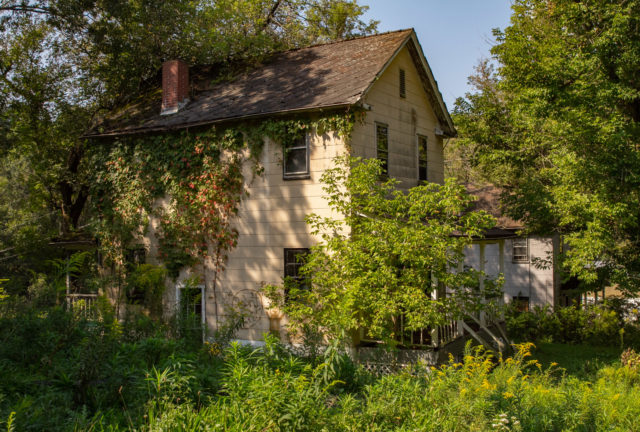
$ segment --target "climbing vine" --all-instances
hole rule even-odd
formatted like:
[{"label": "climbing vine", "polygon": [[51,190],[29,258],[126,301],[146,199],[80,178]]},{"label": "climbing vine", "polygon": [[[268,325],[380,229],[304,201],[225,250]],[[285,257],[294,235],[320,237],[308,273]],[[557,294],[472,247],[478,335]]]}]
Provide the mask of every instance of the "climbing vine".
[{"label": "climbing vine", "polygon": [[233,228],[233,219],[246,192],[242,169],[249,163],[256,175],[262,172],[259,159],[265,137],[282,144],[285,149],[297,137],[310,131],[321,135],[332,130],[347,141],[356,119],[353,112],[317,116],[317,118],[296,118],[250,122],[196,131],[183,131],[130,138],[120,138],[114,141],[97,143],[93,157],[94,171],[93,192],[96,221],[93,225],[105,258],[117,266],[123,268],[126,248],[143,237],[149,228],[151,219],[160,222],[153,228],[159,243],[159,256],[172,276],[176,277],[180,269],[208,259],[217,273],[224,269],[224,263],[229,252],[237,243],[238,232]]}]

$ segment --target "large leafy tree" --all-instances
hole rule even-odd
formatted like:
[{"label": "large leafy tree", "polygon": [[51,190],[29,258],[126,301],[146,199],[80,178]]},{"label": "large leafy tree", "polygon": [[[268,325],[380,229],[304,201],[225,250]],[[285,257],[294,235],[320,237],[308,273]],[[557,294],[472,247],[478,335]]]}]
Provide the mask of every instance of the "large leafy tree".
[{"label": "large leafy tree", "polygon": [[510,24],[504,31],[496,30],[497,43],[492,50],[494,63],[483,61],[472,79],[477,91],[458,101],[456,108],[457,122],[461,135],[474,149],[475,161],[492,180],[504,188],[503,202],[510,215],[524,221],[531,232],[561,233],[567,246],[564,255],[565,269],[589,283],[603,278],[629,292],[638,292],[640,283],[640,0],[591,0],[578,2],[566,0],[516,0]]},{"label": "large leafy tree", "polygon": [[432,183],[417,186],[405,191],[398,189],[398,182],[392,178],[381,181],[382,168],[378,160],[341,157],[322,176],[324,194],[332,210],[331,216],[310,215],[307,219],[313,233],[322,239],[313,249],[301,270],[307,279],[304,284],[294,280],[285,281],[285,293],[277,287],[268,287],[267,294],[287,315],[293,329],[312,329],[339,338],[361,329],[367,329],[369,335],[391,343],[402,338],[402,327],[409,332],[444,324],[448,320],[461,318],[471,312],[494,307],[499,290],[497,282],[471,268],[463,266],[465,248],[471,244],[473,237],[480,236],[496,222],[487,213],[471,211],[472,199],[453,179],[443,185]]},{"label": "large leafy tree", "polygon": [[[125,104],[155,86],[162,61],[171,58],[181,58],[192,64],[218,64],[223,72],[226,65],[240,61],[250,65],[277,50],[374,31],[376,23],[363,23],[359,18],[366,9],[353,0],[330,2],[318,0],[196,0],[0,0],[0,168],[1,196],[0,213],[0,266],[11,261],[11,257],[21,258],[22,273],[26,275],[26,252],[41,251],[53,236],[74,233],[87,222],[86,204],[90,199],[88,155],[92,150],[81,137],[95,118],[101,113]],[[31,232],[29,246],[22,241],[24,232]],[[5,266],[3,273],[16,273]]]}]

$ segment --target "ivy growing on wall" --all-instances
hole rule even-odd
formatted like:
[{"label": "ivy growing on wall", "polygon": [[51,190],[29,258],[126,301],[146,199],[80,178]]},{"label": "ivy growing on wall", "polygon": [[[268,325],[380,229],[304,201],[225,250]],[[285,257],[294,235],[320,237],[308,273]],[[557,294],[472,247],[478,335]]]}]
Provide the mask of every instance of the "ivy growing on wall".
[{"label": "ivy growing on wall", "polygon": [[355,113],[348,112],[318,116],[248,122],[196,131],[187,130],[142,136],[118,138],[114,141],[97,142],[93,156],[94,176],[92,195],[96,220],[93,225],[105,259],[118,268],[124,268],[125,249],[145,235],[153,218],[159,221],[154,233],[159,243],[159,256],[172,277],[176,277],[181,269],[209,259],[216,273],[222,271],[229,251],[236,246],[238,233],[233,227],[233,218],[237,214],[241,200],[247,194],[242,167],[251,166],[255,175],[263,173],[259,161],[265,137],[286,146],[302,133],[313,132],[321,135],[332,130],[347,141],[355,122]]}]

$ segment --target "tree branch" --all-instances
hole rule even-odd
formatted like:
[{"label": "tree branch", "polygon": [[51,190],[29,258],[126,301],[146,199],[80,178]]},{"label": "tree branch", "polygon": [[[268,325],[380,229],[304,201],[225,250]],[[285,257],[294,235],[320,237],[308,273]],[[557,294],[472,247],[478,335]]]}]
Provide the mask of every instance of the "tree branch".
[{"label": "tree branch", "polygon": [[268,26],[272,23],[276,13],[282,2],[282,0],[276,0],[274,4],[270,10],[265,21],[260,29],[260,32],[264,31]]},{"label": "tree branch", "polygon": [[11,4],[7,1],[0,2],[0,12],[21,12],[26,13],[47,14],[51,14],[51,8],[44,6],[40,6],[36,4],[30,4],[26,1]]}]

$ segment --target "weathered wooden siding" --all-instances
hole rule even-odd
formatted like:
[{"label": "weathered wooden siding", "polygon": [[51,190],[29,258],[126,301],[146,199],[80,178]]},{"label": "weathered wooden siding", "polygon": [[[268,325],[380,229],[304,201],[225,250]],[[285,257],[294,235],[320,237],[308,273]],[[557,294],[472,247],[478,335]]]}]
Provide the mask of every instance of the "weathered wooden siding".
[{"label": "weathered wooden siding", "polygon": [[[240,340],[261,341],[263,334],[274,328],[267,315],[265,300],[258,293],[264,284],[282,284],[284,269],[284,249],[308,247],[316,242],[304,220],[309,213],[324,215],[331,214],[323,195],[320,179],[323,172],[332,165],[335,157],[346,152],[348,147],[335,133],[329,133],[321,136],[312,136],[310,140],[310,179],[284,180],[282,173],[282,150],[280,144],[266,140],[261,158],[264,174],[257,177],[248,167],[245,173],[249,195],[242,203],[235,227],[239,230],[238,246],[231,253],[214,292],[210,284],[205,294],[206,314],[209,330],[216,330],[216,314],[221,321],[228,318],[231,308],[242,309],[249,314],[244,328],[236,335]],[[428,102],[414,64],[407,50],[403,49],[369,91],[365,102],[371,106],[371,111],[367,112],[363,124],[356,124],[350,143],[352,154],[368,158],[376,156],[375,139],[375,121],[389,126],[389,174],[401,181],[404,188],[417,185],[418,170],[417,134],[424,135],[428,140],[428,177],[430,181],[444,182],[442,139],[434,134],[438,125],[435,115]],[[399,96],[399,68],[406,71],[406,99]],[[175,288],[167,290],[167,304],[175,304]],[[188,276],[189,272],[184,270],[180,279]],[[279,323],[281,328],[287,323],[283,318]],[[155,248],[154,242],[149,242],[153,253]]]},{"label": "weathered wooden siding", "polygon": [[[525,262],[513,262],[512,240],[508,239],[491,241],[487,240],[476,243],[466,250],[465,265],[484,271],[490,276],[497,277],[501,271],[504,276],[504,283],[503,288],[505,301],[510,302],[515,297],[529,297],[531,307],[549,305],[553,306],[557,297],[558,283],[557,273],[554,269],[555,258],[553,254],[554,248],[554,240],[550,237],[529,236],[529,259]],[[481,265],[481,244],[484,244],[484,266]],[[500,245],[503,241],[503,254],[500,253]]]},{"label": "weathered wooden siding", "polygon": [[[376,137],[375,122],[388,125],[389,143],[389,175],[401,181],[404,188],[416,186],[418,175],[418,158],[417,135],[427,136],[428,145],[428,181],[444,183],[444,162],[442,138],[434,134],[439,125],[433,110],[428,101],[415,65],[407,49],[402,49],[388,66],[385,72],[375,83],[366,96],[365,101],[371,108],[362,124],[356,125],[351,143],[354,155],[369,158],[376,157],[375,141]],[[399,94],[399,70],[404,69],[406,76],[406,98],[401,98]]]}]

